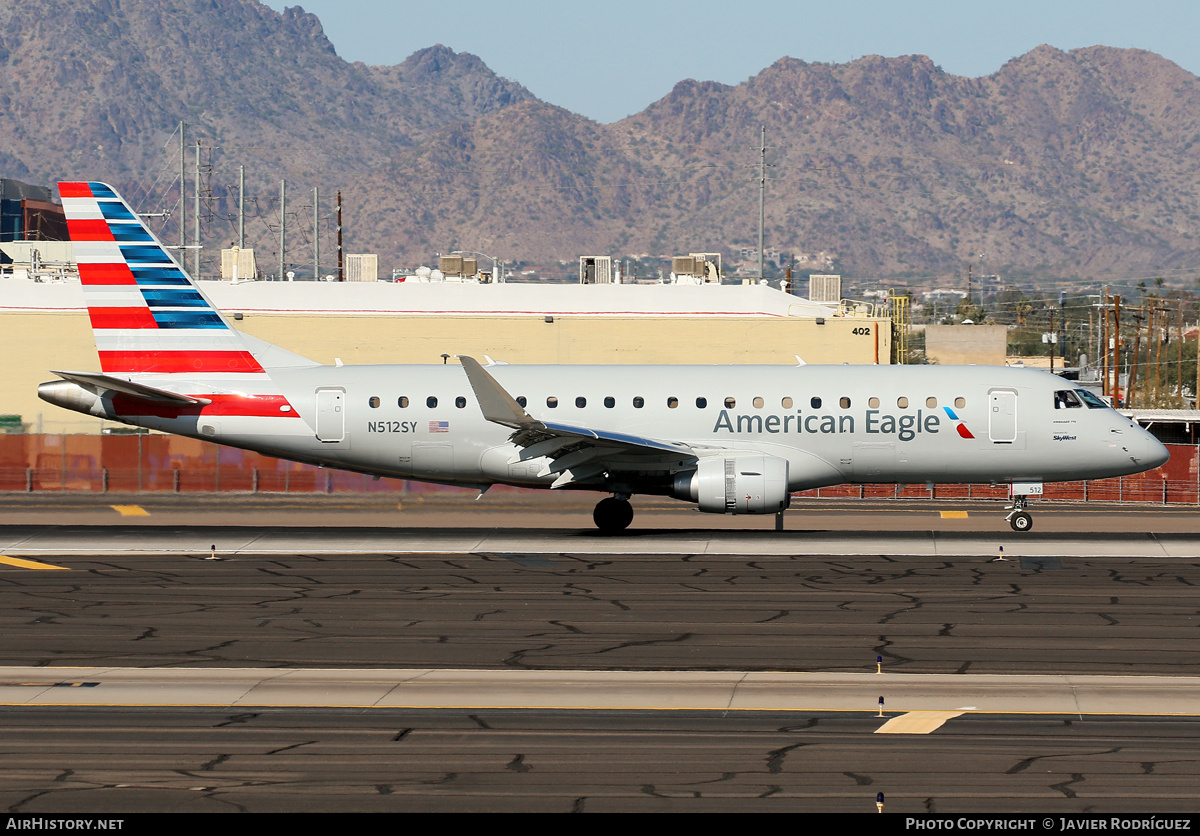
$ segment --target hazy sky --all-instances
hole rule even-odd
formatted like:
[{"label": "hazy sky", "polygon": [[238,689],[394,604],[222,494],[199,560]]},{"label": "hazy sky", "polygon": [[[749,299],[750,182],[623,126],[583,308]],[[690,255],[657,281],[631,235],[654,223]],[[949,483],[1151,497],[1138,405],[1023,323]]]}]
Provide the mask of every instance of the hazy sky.
[{"label": "hazy sky", "polygon": [[[396,64],[418,49],[439,43],[480,56],[492,70],[523,85],[541,99],[605,123],[633,114],[668,93],[677,81],[689,78],[739,84],[785,55],[811,62],[843,63],[866,54],[925,54],[950,73],[975,77],[995,72],[1004,62],[1044,42],[1064,50],[1098,44],[1149,49],[1200,75],[1200,3],[1195,0],[962,0],[914,0],[887,2],[880,0],[675,0],[603,0],[587,3],[535,0],[302,0],[302,8],[317,15],[341,58],[373,64]],[[271,0],[266,4],[277,10],[297,3]]]}]

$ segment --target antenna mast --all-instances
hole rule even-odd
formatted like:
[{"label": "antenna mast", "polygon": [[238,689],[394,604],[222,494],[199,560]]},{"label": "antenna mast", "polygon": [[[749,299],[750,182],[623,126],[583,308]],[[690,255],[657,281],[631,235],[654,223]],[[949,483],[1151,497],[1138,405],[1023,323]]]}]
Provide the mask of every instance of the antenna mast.
[{"label": "antenna mast", "polygon": [[194,192],[194,249],[192,277],[194,281],[200,281],[201,243],[200,217],[201,153],[201,141],[197,139],[195,149]]},{"label": "antenna mast", "polygon": [[759,267],[759,279],[764,278],[764,230],[765,208],[765,183],[766,179],[765,172],[765,126],[761,126],[760,167],[760,190],[759,213],[758,253]]},{"label": "antenna mast", "polygon": [[185,135],[186,123],[182,121],[179,124],[180,140],[179,138],[180,167],[179,172],[180,192],[179,196],[180,208],[179,231],[179,247],[180,251],[179,264],[184,264],[184,250],[186,242],[186,205],[185,186],[186,182],[185,171],[186,162],[185,153]]},{"label": "antenna mast", "polygon": [[343,239],[342,199],[340,189],[337,192],[337,250],[338,282],[345,282],[343,243]]},{"label": "antenna mast", "polygon": [[281,180],[280,193],[280,215],[281,223],[280,227],[279,250],[279,281],[286,281],[285,270],[285,241],[286,219],[286,180]]},{"label": "antenna mast", "polygon": [[244,166],[239,164],[239,187],[238,210],[238,246],[239,250],[244,249]]}]

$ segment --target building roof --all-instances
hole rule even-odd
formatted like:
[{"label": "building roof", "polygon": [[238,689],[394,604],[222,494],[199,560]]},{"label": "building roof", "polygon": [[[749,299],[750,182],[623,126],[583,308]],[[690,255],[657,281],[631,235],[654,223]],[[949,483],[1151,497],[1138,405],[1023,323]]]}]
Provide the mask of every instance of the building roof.
[{"label": "building roof", "polygon": [[1146,424],[1151,422],[1160,423],[1200,423],[1200,410],[1194,409],[1120,409],[1120,413],[1132,419],[1139,424]]},{"label": "building roof", "polygon": [[[835,316],[836,309],[762,285],[613,285],[426,283],[230,282],[204,281],[199,285],[219,309],[231,312],[366,315],[444,315],[667,316],[794,317],[810,318]],[[0,311],[86,310],[80,284],[72,282],[42,283],[12,278],[0,280]]]}]

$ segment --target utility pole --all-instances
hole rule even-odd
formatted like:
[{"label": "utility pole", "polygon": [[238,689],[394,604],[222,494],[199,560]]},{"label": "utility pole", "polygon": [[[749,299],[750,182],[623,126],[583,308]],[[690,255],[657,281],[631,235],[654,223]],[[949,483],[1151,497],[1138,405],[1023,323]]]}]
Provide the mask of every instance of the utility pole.
[{"label": "utility pole", "polygon": [[314,271],[313,275],[314,281],[320,281],[319,261],[320,257],[319,238],[319,192],[318,187],[314,187],[313,192],[313,241],[314,263]]},{"label": "utility pole", "polygon": [[244,248],[244,166],[239,165],[239,187],[238,210],[238,245],[239,251]]},{"label": "utility pole", "polygon": [[759,278],[764,278],[764,233],[765,211],[765,184],[766,180],[765,171],[765,124],[761,129],[760,162],[760,187],[758,244]]},{"label": "utility pole", "polygon": [[1186,404],[1183,399],[1183,390],[1182,386],[1183,372],[1183,352],[1184,332],[1183,299],[1178,299],[1178,316],[1177,320],[1178,328],[1177,351],[1177,397],[1179,401],[1180,408],[1186,408]]},{"label": "utility pole", "polygon": [[1115,338],[1114,347],[1112,351],[1112,383],[1114,383],[1114,391],[1119,395],[1118,400],[1123,405],[1126,394],[1121,388],[1121,296],[1113,295],[1112,300],[1112,332]]},{"label": "utility pole", "polygon": [[[1159,304],[1159,300],[1155,299],[1150,301],[1150,332],[1147,336],[1154,335],[1154,385],[1150,397],[1150,404],[1151,410],[1158,405],[1159,366],[1162,365],[1163,355],[1163,335],[1162,308]],[[1150,343],[1146,343],[1146,364],[1150,363]]]},{"label": "utility pole", "polygon": [[1054,329],[1054,312],[1051,308],[1049,312],[1050,322],[1049,330],[1050,354],[1050,372],[1052,375],[1054,371],[1055,349],[1056,333]]},{"label": "utility pole", "polygon": [[179,248],[180,252],[179,263],[184,265],[184,258],[186,239],[186,207],[185,186],[186,180],[185,176],[186,158],[185,133],[186,123],[181,121],[179,126],[180,136],[180,169],[179,173],[180,193]]},{"label": "utility pole", "polygon": [[279,275],[280,281],[286,281],[285,266],[286,226],[286,180],[281,180],[280,193],[280,216],[281,222],[280,226],[279,255]]},{"label": "utility pole", "polygon": [[1139,306],[1134,314],[1135,330],[1133,352],[1128,379],[1128,394],[1127,407],[1136,408],[1137,387],[1138,383],[1140,360],[1141,330],[1143,306]]},{"label": "utility pole", "polygon": [[1108,338],[1109,328],[1108,305],[1108,287],[1106,286],[1101,300],[1101,306],[1098,312],[1098,328],[1099,332],[1096,349],[1100,365],[1100,371],[1102,382],[1102,395],[1108,395]]},{"label": "utility pole", "polygon": [[1116,404],[1120,408],[1124,403],[1124,397],[1126,393],[1121,390],[1121,296],[1114,294],[1112,298],[1112,395]]},{"label": "utility pole", "polygon": [[343,239],[342,195],[339,189],[337,192],[337,258],[338,282],[345,282]]},{"label": "utility pole", "polygon": [[194,193],[194,249],[192,277],[194,281],[200,281],[201,245],[200,214],[200,178],[201,156],[201,141],[197,139],[195,148]]},{"label": "utility pole", "polygon": [[1064,373],[1068,365],[1067,350],[1067,319],[1065,309],[1064,293],[1060,292],[1059,298],[1060,310],[1059,343],[1062,347],[1059,352],[1062,358],[1062,365]]}]

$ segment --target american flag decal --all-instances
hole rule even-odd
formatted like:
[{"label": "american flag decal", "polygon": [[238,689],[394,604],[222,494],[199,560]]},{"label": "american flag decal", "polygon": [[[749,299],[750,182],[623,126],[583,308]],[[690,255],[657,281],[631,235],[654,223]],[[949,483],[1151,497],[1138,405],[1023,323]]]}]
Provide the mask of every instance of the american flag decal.
[{"label": "american flag decal", "polygon": [[449,431],[449,422],[444,420],[440,421],[429,421],[429,433],[445,433]]}]

